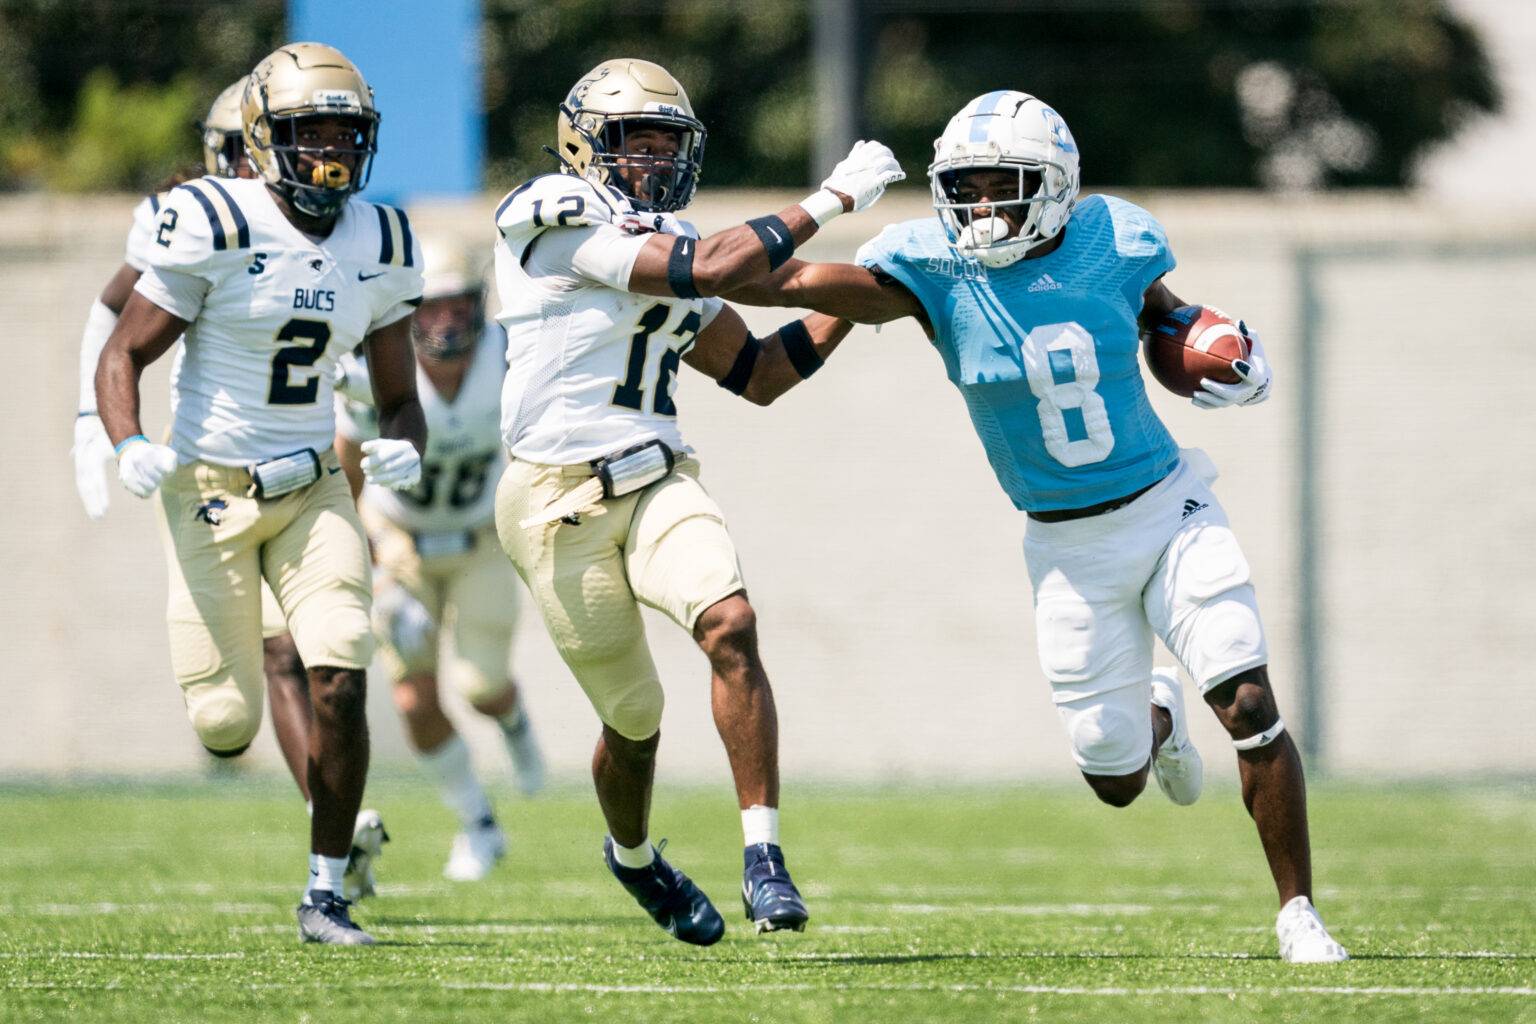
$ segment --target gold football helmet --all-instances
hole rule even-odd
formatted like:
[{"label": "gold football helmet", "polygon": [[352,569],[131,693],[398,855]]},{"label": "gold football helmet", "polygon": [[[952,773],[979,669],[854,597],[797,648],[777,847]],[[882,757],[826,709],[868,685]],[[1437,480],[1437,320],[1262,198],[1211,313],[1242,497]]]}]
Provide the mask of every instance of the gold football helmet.
[{"label": "gold football helmet", "polygon": [[[682,85],[661,66],[644,60],[622,58],[605,61],[580,78],[560,107],[557,132],[558,152],[564,170],[598,184],[609,185],[626,194],[638,210],[663,212],[682,209],[691,202],[700,177],[706,132],[704,125],[696,118]],[[678,134],[677,154],[625,155],[625,135],[639,128],[658,128]]]},{"label": "gold football helmet", "polygon": [[206,117],[198,126],[201,132],[205,167],[209,175],[224,177],[238,177],[236,164],[245,152],[241,106],[247,79],[243,78],[225,88],[214,101]]},{"label": "gold football helmet", "polygon": [[[287,44],[263,59],[250,74],[242,101],[242,121],[248,157],[260,176],[288,199],[299,212],[321,218],[337,215],[350,195],[366,187],[377,145],[377,129],[380,116],[374,105],[373,92],[357,68],[337,50],[324,44],[302,42]],[[295,123],[304,118],[337,118],[354,130],[353,146],[341,150],[300,146]],[[304,154],[313,155],[307,170],[301,167]],[[352,155],[354,162],[350,167],[336,156]]]},{"label": "gold football helmet", "polygon": [[[456,359],[472,351],[484,329],[484,278],[481,266],[468,247],[457,236],[435,235],[420,235],[424,285],[422,303],[413,317],[411,328],[412,339],[417,351],[425,360],[440,361]],[[438,311],[432,304],[438,300],[462,297],[470,298],[472,305]]]}]

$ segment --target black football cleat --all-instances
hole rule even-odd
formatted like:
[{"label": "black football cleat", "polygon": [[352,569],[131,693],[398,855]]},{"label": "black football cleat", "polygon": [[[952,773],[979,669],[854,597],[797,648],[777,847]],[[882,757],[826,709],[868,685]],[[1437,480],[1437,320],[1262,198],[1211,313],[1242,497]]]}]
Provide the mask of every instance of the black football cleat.
[{"label": "black football cleat", "polygon": [[804,903],[788,874],[781,849],[775,844],[761,843],[746,847],[744,854],[745,866],[742,889],[742,898],[747,918],[753,922],[756,933],[786,930],[804,931],[809,915]]},{"label": "black football cleat", "polygon": [[718,941],[724,933],[724,921],[706,895],[681,871],[668,864],[661,856],[659,846],[652,864],[643,868],[631,869],[618,864],[613,853],[613,839],[605,836],[603,855],[609,870],[659,926],[676,938],[695,945],[708,946]]},{"label": "black football cleat", "polygon": [[325,890],[310,890],[309,895],[310,902],[299,906],[297,912],[299,934],[302,942],[341,945],[373,945],[377,942],[372,935],[364,931],[351,921],[348,911],[349,902],[336,893]]}]

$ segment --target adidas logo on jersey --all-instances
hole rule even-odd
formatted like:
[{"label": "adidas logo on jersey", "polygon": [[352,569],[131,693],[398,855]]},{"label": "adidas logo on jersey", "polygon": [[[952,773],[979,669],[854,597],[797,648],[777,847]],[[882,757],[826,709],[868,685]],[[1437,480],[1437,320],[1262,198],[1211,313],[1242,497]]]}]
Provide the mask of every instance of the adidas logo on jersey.
[{"label": "adidas logo on jersey", "polygon": [[1209,507],[1207,503],[1200,502],[1196,499],[1190,498],[1185,501],[1181,520]]},{"label": "adidas logo on jersey", "polygon": [[1044,274],[1027,287],[1028,293],[1037,293],[1055,290],[1061,290],[1064,286],[1056,281],[1048,274]]}]

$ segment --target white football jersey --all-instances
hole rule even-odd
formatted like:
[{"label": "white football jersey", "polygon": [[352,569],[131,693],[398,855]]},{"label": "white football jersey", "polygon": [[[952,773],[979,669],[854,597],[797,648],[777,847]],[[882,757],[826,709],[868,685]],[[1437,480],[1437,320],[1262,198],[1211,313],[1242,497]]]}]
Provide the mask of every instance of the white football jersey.
[{"label": "white football jersey", "polygon": [[306,448],[322,451],[333,443],[335,427],[332,388],[336,359],[360,344],[369,333],[409,315],[423,292],[419,250],[402,211],[353,198],[344,208],[329,237],[315,242],[284,218],[263,181],[204,177],[174,188],[162,203],[147,269],[135,286],[146,298],[189,324],[184,337],[184,356],[172,379],[173,446],[182,460],[243,466]]},{"label": "white football jersey", "polygon": [[150,249],[154,243],[159,224],[160,210],[169,193],[161,193],[145,197],[134,207],[132,221],[125,247],[124,262],[142,274],[150,264]]},{"label": "white football jersey", "polygon": [[[500,396],[505,367],[506,334],[489,323],[475,350],[456,397],[450,403],[437,392],[425,371],[417,365],[417,387],[427,426],[428,442],[423,459],[421,483],[407,492],[366,484],[360,498],[401,528],[414,533],[473,530],[493,520],[496,487],[507,462],[500,438]],[[378,436],[378,421],[373,405],[337,394],[337,430],[350,441],[361,442]],[[366,368],[355,368],[360,359],[350,352],[341,363],[350,377],[366,374]]]},{"label": "white football jersey", "polygon": [[634,261],[646,237],[619,228],[614,221],[635,211],[621,192],[564,173],[534,178],[509,194],[497,209],[496,279],[502,309],[496,318],[508,331],[508,369],[502,399],[502,440],[516,458],[555,466],[581,463],[650,439],[660,439],[677,451],[686,450],[677,425],[673,393],[680,360],[722,306],[718,298],[688,300],[635,294],[626,291]]}]

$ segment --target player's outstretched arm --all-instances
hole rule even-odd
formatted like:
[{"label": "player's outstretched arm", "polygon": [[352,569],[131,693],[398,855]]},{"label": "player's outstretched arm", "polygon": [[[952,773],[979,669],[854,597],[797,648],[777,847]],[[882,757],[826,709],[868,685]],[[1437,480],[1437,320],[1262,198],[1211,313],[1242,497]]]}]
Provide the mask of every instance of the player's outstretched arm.
[{"label": "player's outstretched arm", "polygon": [[747,305],[805,308],[858,323],[879,324],[910,316],[926,322],[925,311],[913,293],[890,277],[878,274],[869,268],[852,264],[818,263],[791,260],[769,277],[732,291],[726,298]]},{"label": "player's outstretched arm", "polygon": [[415,360],[410,339],[410,317],[403,317],[370,333],[365,340],[366,356],[378,418],[380,437],[362,443],[361,467],[367,481],[396,490],[409,489],[419,483],[421,472],[421,454],[425,451],[427,432],[424,415],[416,390]]},{"label": "player's outstretched arm", "polygon": [[905,177],[890,150],[878,142],[860,141],[814,194],[774,215],[760,218],[700,240],[659,233],[649,238],[640,251],[630,275],[628,291],[644,294],[688,298],[720,295],[767,276],[789,259],[796,248],[815,234],[818,229],[840,213],[861,211],[874,204],[889,184]]},{"label": "player's outstretched arm", "polygon": [[815,372],[854,326],[845,320],[813,313],[801,320],[793,321],[761,340],[752,336],[739,314],[725,306],[698,337],[695,344],[683,358],[686,363],[718,382],[721,386],[759,405],[767,405]]}]

